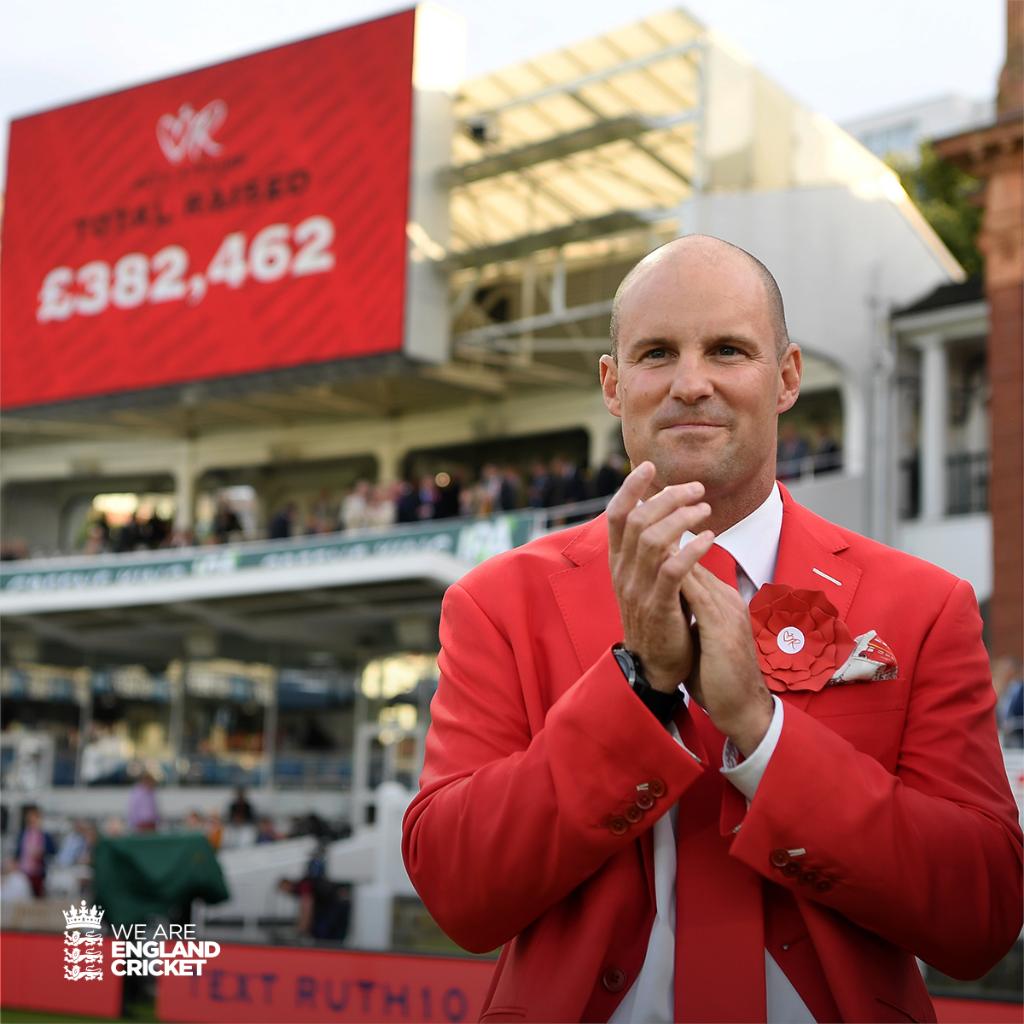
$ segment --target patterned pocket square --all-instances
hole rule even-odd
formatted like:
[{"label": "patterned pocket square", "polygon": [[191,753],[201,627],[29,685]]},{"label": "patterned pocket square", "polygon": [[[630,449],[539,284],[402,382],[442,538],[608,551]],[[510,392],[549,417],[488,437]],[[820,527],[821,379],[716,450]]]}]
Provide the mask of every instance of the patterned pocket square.
[{"label": "patterned pocket square", "polygon": [[843,664],[828,681],[827,686],[843,685],[851,683],[894,679],[898,674],[897,659],[888,644],[878,636],[876,631],[872,630],[855,638],[855,647]]}]

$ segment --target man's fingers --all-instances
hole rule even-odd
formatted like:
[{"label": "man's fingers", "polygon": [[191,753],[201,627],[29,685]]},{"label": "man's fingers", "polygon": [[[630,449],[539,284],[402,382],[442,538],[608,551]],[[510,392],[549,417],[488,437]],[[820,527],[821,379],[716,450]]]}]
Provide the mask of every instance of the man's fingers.
[{"label": "man's fingers", "polygon": [[704,566],[699,564],[694,567],[693,573],[698,583],[704,587],[713,596],[729,598],[737,592],[731,585],[725,582]]},{"label": "man's fingers", "polygon": [[684,532],[692,530],[708,517],[711,510],[709,504],[701,502],[695,505],[687,505],[681,506],[645,528],[637,538],[636,549],[638,560],[645,564],[659,564],[667,555],[674,556],[680,540]]},{"label": "man's fingers", "polygon": [[653,463],[645,461],[631,471],[618,491],[610,501],[607,507],[607,515],[610,545],[614,550],[620,545],[623,531],[627,517],[650,487],[655,471]]},{"label": "man's fingers", "polygon": [[655,584],[655,592],[658,600],[667,600],[678,595],[682,583],[688,576],[696,563],[710,548],[714,541],[713,531],[704,531],[692,540],[684,547],[665,560],[660,569]]},{"label": "man's fingers", "polygon": [[[690,507],[702,497],[704,487],[698,482],[668,486],[652,497],[636,506],[627,514],[618,547],[628,553],[636,550],[645,531],[679,509]],[[705,518],[710,509],[686,523],[680,533]]]},{"label": "man's fingers", "polygon": [[693,568],[708,552],[714,543],[715,535],[712,530],[705,530],[695,537],[681,549],[680,555],[685,565],[685,572],[689,573]]},{"label": "man's fingers", "polygon": [[707,624],[715,614],[728,618],[731,608],[747,607],[734,588],[720,579],[703,565],[696,564],[682,580],[681,589],[686,601],[690,604],[699,626],[703,614]]},{"label": "man's fingers", "polygon": [[[686,601],[699,622],[701,610],[709,610],[713,596],[707,585],[707,577],[714,575],[698,564],[699,560],[709,550],[715,540],[711,531],[706,531],[684,548],[684,553],[692,554],[690,568],[682,578],[680,584],[680,589]],[[697,541],[710,535],[711,539],[697,547]]]}]

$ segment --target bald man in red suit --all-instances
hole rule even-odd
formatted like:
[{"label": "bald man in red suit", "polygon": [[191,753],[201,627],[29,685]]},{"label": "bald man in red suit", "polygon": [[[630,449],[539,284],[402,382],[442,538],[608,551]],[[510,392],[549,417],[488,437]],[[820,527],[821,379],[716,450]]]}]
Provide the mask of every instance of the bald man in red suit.
[{"label": "bald man in red suit", "polygon": [[1021,929],[1021,836],[996,737],[992,693],[976,601],[970,586],[937,568],[829,523],[797,504],[775,479],[776,420],[798,397],[802,357],[787,335],[781,297],[770,273],[749,254],[716,239],[693,235],[661,247],[630,271],[615,299],[611,353],[600,360],[606,407],[620,419],[633,471],[602,517],[490,560],[449,589],[442,609],[440,670],[421,789],[406,814],[403,850],[410,875],[430,912],[453,939],[474,952],[504,946],[480,1019],[487,1021],[745,1021],[790,1022],[935,1020],[914,956],[957,978],[980,976],[1005,953]]}]

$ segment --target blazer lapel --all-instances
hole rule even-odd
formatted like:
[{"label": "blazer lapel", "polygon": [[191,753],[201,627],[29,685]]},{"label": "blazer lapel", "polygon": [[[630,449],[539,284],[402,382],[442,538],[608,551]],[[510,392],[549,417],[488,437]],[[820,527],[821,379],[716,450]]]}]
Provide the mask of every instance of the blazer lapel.
[{"label": "blazer lapel", "polygon": [[581,672],[585,672],[616,642],[622,639],[621,619],[610,576],[606,517],[603,513],[579,531],[562,553],[573,565],[552,575],[549,581],[572,643]]},{"label": "blazer lapel", "polygon": [[[828,522],[796,503],[785,488],[779,484],[783,502],[783,518],[777,559],[773,582],[799,589],[817,590],[823,593],[836,609],[840,618],[846,619],[863,573],[857,565],[839,556],[848,546],[841,532]],[[804,709],[814,694],[797,690],[783,694],[784,699]]]}]

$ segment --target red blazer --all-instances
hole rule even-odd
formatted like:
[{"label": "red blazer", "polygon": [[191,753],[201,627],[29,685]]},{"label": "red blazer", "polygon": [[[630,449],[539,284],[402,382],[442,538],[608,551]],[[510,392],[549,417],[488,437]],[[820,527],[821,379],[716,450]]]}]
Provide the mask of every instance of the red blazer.
[{"label": "red blazer", "polygon": [[405,816],[403,850],[408,872],[429,911],[455,942],[477,953],[504,945],[481,1020],[606,1021],[640,971],[654,918],[652,822],[678,800],[675,1012],[677,1021],[758,1021],[765,1015],[763,949],[769,950],[819,1021],[935,1021],[913,954],[956,978],[979,977],[1008,950],[1021,929],[1021,832],[997,743],[993,693],[976,601],[970,585],[926,563],[840,528],[797,505],[783,489],[784,513],[775,582],[824,591],[855,636],[874,628],[898,656],[898,678],[786,694],[783,732],[750,808],[720,773],[722,737],[699,708],[676,719],[690,753],[678,744],[632,693],[609,649],[623,634],[610,579],[605,517],[488,560],[448,590],[442,609],[440,671],[420,791]]}]

